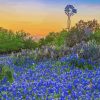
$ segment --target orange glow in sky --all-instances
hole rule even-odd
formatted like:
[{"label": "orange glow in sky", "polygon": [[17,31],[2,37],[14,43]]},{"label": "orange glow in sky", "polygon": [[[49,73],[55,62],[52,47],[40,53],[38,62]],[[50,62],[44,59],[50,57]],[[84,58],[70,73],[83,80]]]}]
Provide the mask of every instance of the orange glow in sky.
[{"label": "orange glow in sky", "polygon": [[[1,2],[0,5],[0,27],[2,27],[16,31],[19,30],[25,30],[23,31],[28,32],[34,35],[35,34],[39,34],[37,35],[44,36],[48,34],[48,33],[53,31],[56,32],[61,30],[67,27],[67,17],[64,12],[64,9],[67,3],[66,2],[59,4],[58,3],[55,7],[53,4],[46,4],[43,2],[36,2],[39,0],[33,0],[34,1],[32,2],[21,2],[18,0],[19,2],[13,2],[13,0],[10,1],[12,2],[9,2],[6,0],[6,2]],[[100,21],[100,12],[96,9],[100,9],[100,6],[96,5],[92,6],[93,5],[77,4],[74,3],[76,8],[78,9],[78,13],[72,17],[72,26],[77,22],[82,19],[85,20],[91,20],[95,18],[96,19],[99,21]],[[29,0],[29,1],[33,1],[31,0]],[[24,0],[21,0],[22,1]]]}]

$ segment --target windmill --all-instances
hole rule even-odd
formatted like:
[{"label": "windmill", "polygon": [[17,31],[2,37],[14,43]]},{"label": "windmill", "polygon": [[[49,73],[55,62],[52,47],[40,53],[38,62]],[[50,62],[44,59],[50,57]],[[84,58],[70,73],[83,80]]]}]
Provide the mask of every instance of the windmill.
[{"label": "windmill", "polygon": [[77,9],[75,9],[73,5],[68,5],[65,7],[65,11],[64,9],[66,16],[67,14],[68,19],[67,22],[67,26],[68,32],[70,30],[71,20],[71,16],[73,16],[76,12],[77,14]]}]

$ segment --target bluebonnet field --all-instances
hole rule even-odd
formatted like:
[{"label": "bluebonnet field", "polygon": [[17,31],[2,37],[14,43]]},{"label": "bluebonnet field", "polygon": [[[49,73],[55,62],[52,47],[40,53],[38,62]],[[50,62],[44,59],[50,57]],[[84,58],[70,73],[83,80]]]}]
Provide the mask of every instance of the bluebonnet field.
[{"label": "bluebonnet field", "polygon": [[[100,98],[100,66],[97,66],[94,61],[93,63],[92,61],[83,59],[84,58],[79,59],[78,55],[74,54],[71,54],[71,55],[63,57],[58,60],[53,60],[55,61],[50,60],[43,62],[34,63],[36,62],[28,57],[23,60],[25,62],[21,63],[14,57],[9,56],[7,57],[1,57],[1,59],[2,59],[0,63],[4,64],[8,66],[12,69],[14,70],[14,71],[13,75],[14,79],[13,83],[8,82],[6,76],[0,83],[0,100],[99,100]],[[79,65],[83,66],[83,69],[76,67],[76,63]],[[88,68],[86,67],[87,65],[91,67]],[[72,62],[75,61],[77,62]]]},{"label": "bluebonnet field", "polygon": [[[76,25],[68,31],[64,30],[58,33],[53,32],[49,33],[49,35],[44,38],[41,39],[37,42],[33,41],[31,36],[28,38],[26,33],[24,32],[20,32],[14,33],[11,31],[6,30],[2,28],[0,28],[0,54],[6,53],[8,54],[7,55],[0,55],[0,100],[100,100],[100,26],[97,22],[96,20],[85,22],[81,19]],[[27,50],[24,52],[19,52],[22,49]],[[12,51],[15,52],[15,53],[9,54],[7,53],[11,53]],[[76,9],[72,10],[76,13]],[[66,11],[70,11],[71,10],[64,10]]]}]

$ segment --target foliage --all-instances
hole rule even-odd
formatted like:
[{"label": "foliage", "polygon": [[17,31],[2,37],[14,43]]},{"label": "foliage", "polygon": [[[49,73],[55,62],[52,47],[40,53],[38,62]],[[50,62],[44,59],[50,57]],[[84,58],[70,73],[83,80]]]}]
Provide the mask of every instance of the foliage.
[{"label": "foliage", "polygon": [[78,30],[74,28],[70,31],[74,31],[72,32],[70,32],[66,38],[65,42],[66,40],[66,46],[72,47],[78,43],[80,43],[82,41],[87,41],[87,36],[85,34]]},{"label": "foliage", "polygon": [[76,57],[74,58],[72,58],[69,62],[69,66],[73,66],[77,67],[81,69],[87,69],[92,70],[93,68],[93,66],[83,59],[81,57],[81,59]]},{"label": "foliage", "polygon": [[96,61],[98,63],[100,59],[100,45],[97,45],[96,41],[95,40],[91,40],[87,43],[82,45],[82,48],[80,49],[79,56],[82,58],[87,59],[91,59],[92,61]]},{"label": "foliage", "polygon": [[50,47],[55,46],[56,50],[58,47],[60,49],[65,43],[65,38],[67,37],[68,33],[64,28],[61,32],[56,33],[52,32],[48,34],[45,38],[41,38],[38,43],[40,49],[42,46],[52,46]]},{"label": "foliage", "polygon": [[97,44],[100,44],[100,29],[99,29],[100,27],[97,21],[96,20],[84,22],[85,21],[81,20],[68,32],[65,30],[64,29],[60,32],[50,32],[45,38],[41,38],[38,42],[35,42],[32,38],[29,33],[25,33],[24,31],[19,31],[15,32],[15,33],[10,30],[5,29],[1,28],[0,29],[0,53],[6,53],[4,52],[8,53],[13,51],[17,52],[15,51],[20,51],[22,49],[32,49],[41,48],[43,46],[48,46],[53,47],[58,50],[59,50],[65,46],[66,47],[72,47],[78,43],[82,42],[83,41],[89,42],[87,41],[92,40],[96,40]]},{"label": "foliage", "polygon": [[29,65],[29,69],[34,70],[35,70],[35,69],[37,65],[34,63],[30,66]]},{"label": "foliage", "polygon": [[93,38],[97,40],[98,42],[100,37],[98,36],[100,35],[96,35],[100,32],[98,30],[100,26],[99,25],[97,21],[96,20],[84,22],[85,21],[81,20],[73,27],[72,27],[67,37],[66,38],[66,45],[71,47],[77,44],[78,43],[83,42],[81,41],[86,41],[86,42],[90,40],[90,38],[94,39]]},{"label": "foliage", "polygon": [[100,45],[100,29],[99,29],[95,31],[94,34],[91,35],[89,39],[91,40],[95,40],[98,45]]},{"label": "foliage", "polygon": [[100,28],[100,26],[98,22],[96,21],[98,20],[93,19],[95,20],[91,20],[86,22],[84,20],[80,20],[77,24],[76,22],[76,26],[74,26],[78,28],[78,30],[83,30],[86,35],[87,33],[87,35],[92,33],[90,32],[94,32]]},{"label": "foliage", "polygon": [[41,48],[42,46],[51,45],[53,44],[53,42],[57,36],[57,33],[53,32],[50,32],[45,38],[41,38],[38,43],[38,47]]},{"label": "foliage", "polygon": [[51,44],[52,46],[52,43],[55,39],[57,37],[57,33],[53,32],[51,32],[46,36],[45,40],[47,44]]},{"label": "foliage", "polygon": [[55,62],[52,66],[59,67],[59,66],[63,66],[67,64],[67,62],[60,62],[59,61]]},{"label": "foliage", "polygon": [[38,43],[32,40],[32,38],[27,38],[29,39],[24,40],[24,49],[36,49],[38,47]]},{"label": "foliage", "polygon": [[1,68],[0,73],[0,81],[4,79],[6,77],[11,84],[14,80],[13,75],[13,71],[7,66],[0,65],[0,70]]},{"label": "foliage", "polygon": [[44,38],[41,38],[38,43],[38,47],[40,48],[45,45],[48,43],[46,43]]},{"label": "foliage", "polygon": [[4,31],[4,29],[0,29],[0,50],[1,54],[3,52],[8,52],[13,50],[17,51],[18,50],[22,47],[23,47],[23,44],[21,39],[20,38],[16,38],[14,34],[13,33],[8,31]]},{"label": "foliage", "polygon": [[[33,62],[33,58],[32,59],[30,55],[27,55],[27,53],[24,54],[23,53],[17,54],[17,56],[15,55],[11,57],[13,59],[13,64],[20,67],[22,66],[27,66],[27,67],[30,67],[30,65],[28,65]],[[28,64],[26,65],[26,63]],[[29,63],[29,64],[28,63]]]},{"label": "foliage", "polygon": [[1,28],[0,29],[0,53],[8,53],[13,51],[17,52],[15,51],[20,51],[22,49],[32,49],[33,47],[33,49],[37,47],[37,43],[35,41],[31,40],[33,39],[29,36],[30,35],[22,31],[19,31],[15,33],[9,30],[8,30]]},{"label": "foliage", "polygon": [[69,33],[65,30],[61,30],[63,31],[59,32],[58,36],[57,36],[53,42],[53,44],[57,47],[55,48],[60,47],[61,49],[61,45],[62,47],[65,43],[65,40],[68,34]]}]

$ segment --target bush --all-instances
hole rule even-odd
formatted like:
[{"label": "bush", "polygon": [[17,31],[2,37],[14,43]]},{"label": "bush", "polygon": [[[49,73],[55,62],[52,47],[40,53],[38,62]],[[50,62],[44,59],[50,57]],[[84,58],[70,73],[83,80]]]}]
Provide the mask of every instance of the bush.
[{"label": "bush", "polygon": [[34,41],[30,38],[29,38],[25,40],[24,41],[24,49],[34,49],[38,47],[38,43]]},{"label": "bush", "polygon": [[68,32],[66,30],[62,30],[62,31],[58,33],[54,41],[53,40],[53,45],[57,46],[56,47],[57,50],[57,48],[60,49],[63,45],[64,47],[66,36],[67,38]]},{"label": "bush", "polygon": [[73,28],[72,30],[74,30],[70,32],[66,38],[66,44],[67,46],[72,47],[78,43],[80,43],[82,41],[87,41],[88,37],[81,31],[77,30]]},{"label": "bush", "polygon": [[96,61],[98,63],[100,63],[100,45],[97,44],[95,40],[91,40],[87,42],[82,42],[76,45],[72,48],[72,53],[73,51],[76,55],[77,53],[79,57],[82,58],[87,59],[85,60],[91,59],[89,60]]},{"label": "bush", "polygon": [[17,51],[21,48],[23,47],[23,42],[22,44],[23,41],[19,38],[16,37],[16,35],[13,35],[15,34],[11,31],[6,30],[5,32],[5,29],[1,28],[0,31],[0,53],[7,52],[11,52],[12,50]]},{"label": "bush", "polygon": [[93,33],[89,39],[91,40],[95,40],[99,46],[100,44],[100,29],[98,29],[95,33],[94,31],[94,35]]},{"label": "bush", "polygon": [[0,65],[0,80],[3,80],[6,76],[8,80],[11,84],[14,80],[13,75],[13,71],[7,66]]},{"label": "bush", "polygon": [[84,46],[83,52],[81,52],[80,56],[86,59],[90,59],[97,62],[98,63],[100,63],[99,60],[100,62],[100,45],[97,45],[95,40],[91,40],[93,41],[89,41],[87,45],[86,46],[85,48]]},{"label": "bush", "polygon": [[[83,42],[81,41],[86,41],[86,42],[90,40],[90,36],[93,40],[94,39],[100,42],[100,34],[97,33],[100,33],[100,31],[98,31],[100,28],[100,26],[96,20],[84,22],[85,21],[81,20],[72,28],[71,29],[69,32],[68,36],[66,38],[66,42],[67,46],[70,46],[71,47],[77,44],[78,43]],[[94,33],[96,34],[93,34]]]},{"label": "bush", "polygon": [[9,30],[8,30],[1,28],[0,29],[0,53],[8,53],[13,51],[17,52],[21,50],[22,49],[32,49],[36,48],[37,44],[37,43],[33,41],[30,35],[31,34],[26,33],[22,31],[19,31],[15,33]]},{"label": "bush", "polygon": [[63,29],[61,32],[56,32],[58,33],[52,32],[50,32],[45,38],[41,38],[38,43],[39,44],[39,48],[41,48],[43,46],[49,46],[53,47],[53,45],[56,49],[60,49],[65,43],[65,39],[68,34],[68,32],[67,31]]}]

